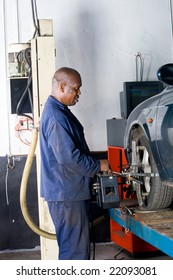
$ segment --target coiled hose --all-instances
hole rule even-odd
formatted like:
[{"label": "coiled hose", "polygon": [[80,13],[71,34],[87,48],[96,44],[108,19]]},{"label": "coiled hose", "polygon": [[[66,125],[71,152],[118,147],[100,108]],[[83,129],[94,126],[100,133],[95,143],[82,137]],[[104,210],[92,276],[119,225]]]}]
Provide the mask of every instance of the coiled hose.
[{"label": "coiled hose", "polygon": [[21,182],[20,193],[20,205],[23,216],[26,222],[31,229],[37,234],[43,237],[54,240],[56,239],[56,235],[52,233],[50,233],[39,228],[34,222],[29,213],[27,205],[26,192],[27,194],[27,185],[30,172],[31,168],[35,153],[37,143],[38,139],[38,135],[39,129],[37,128],[33,128],[32,133],[32,139],[31,144],[28,155],[26,161],[25,165]]},{"label": "coiled hose", "polygon": [[[30,172],[32,164],[35,154],[38,138],[39,129],[35,127],[34,127],[32,131],[32,139],[31,144],[28,155],[26,161],[22,177],[20,191],[20,205],[22,213],[22,214],[28,226],[37,234],[48,239],[56,240],[56,235],[43,230],[37,225],[35,223],[29,213],[27,205],[26,192],[27,194],[27,185]],[[92,226],[95,226],[104,220],[104,216],[101,216],[92,221]]]}]

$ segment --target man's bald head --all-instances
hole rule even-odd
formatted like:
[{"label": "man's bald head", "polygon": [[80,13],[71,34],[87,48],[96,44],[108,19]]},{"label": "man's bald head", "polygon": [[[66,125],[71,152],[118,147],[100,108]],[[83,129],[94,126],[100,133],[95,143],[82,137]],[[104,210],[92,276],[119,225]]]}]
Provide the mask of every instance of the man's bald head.
[{"label": "man's bald head", "polygon": [[80,87],[82,86],[82,82],[81,77],[78,71],[72,68],[66,67],[62,67],[56,71],[52,79],[52,91],[51,95],[61,102],[63,104],[69,106],[75,105],[79,98],[80,92]]},{"label": "man's bald head", "polygon": [[79,72],[72,68],[67,67],[63,67],[59,69],[58,69],[55,73],[52,80],[53,83],[56,82],[58,83],[63,82],[67,83],[68,82],[71,80],[76,80],[81,83],[81,77],[79,73]]}]

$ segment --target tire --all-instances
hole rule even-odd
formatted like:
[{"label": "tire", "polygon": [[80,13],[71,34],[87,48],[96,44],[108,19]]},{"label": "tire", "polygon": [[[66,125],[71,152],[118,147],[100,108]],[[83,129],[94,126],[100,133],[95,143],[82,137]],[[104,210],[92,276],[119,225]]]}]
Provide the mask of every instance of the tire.
[{"label": "tire", "polygon": [[132,188],[136,193],[139,205],[138,209],[148,211],[168,208],[171,205],[173,197],[173,189],[163,184],[160,179],[150,146],[146,137],[144,133],[140,127],[131,131],[131,135],[129,139],[129,147],[130,171],[137,173],[153,173],[158,175],[153,177],[144,177],[139,176],[133,177],[142,182],[142,184],[138,183],[139,182],[132,181]]}]

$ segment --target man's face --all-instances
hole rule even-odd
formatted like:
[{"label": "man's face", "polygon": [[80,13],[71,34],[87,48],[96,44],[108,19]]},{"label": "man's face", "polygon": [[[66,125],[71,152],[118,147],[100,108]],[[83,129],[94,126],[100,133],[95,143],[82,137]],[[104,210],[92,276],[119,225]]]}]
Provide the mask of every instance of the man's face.
[{"label": "man's face", "polygon": [[78,102],[79,98],[79,96],[81,93],[80,89],[82,84],[80,79],[74,78],[73,79],[69,79],[64,85],[63,91],[63,104],[68,106],[72,106],[76,104]]}]

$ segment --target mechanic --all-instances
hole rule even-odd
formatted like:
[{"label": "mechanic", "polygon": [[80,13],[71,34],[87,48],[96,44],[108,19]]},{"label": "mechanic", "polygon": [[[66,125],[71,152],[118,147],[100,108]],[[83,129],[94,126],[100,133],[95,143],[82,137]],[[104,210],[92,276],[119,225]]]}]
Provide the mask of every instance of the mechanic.
[{"label": "mechanic", "polygon": [[111,170],[107,159],[98,160],[92,157],[85,139],[82,125],[67,106],[73,106],[78,102],[81,91],[82,82],[80,74],[74,69],[63,67],[56,71],[52,80],[52,91],[45,104],[41,119],[40,128],[40,143],[41,165],[41,195],[48,203],[49,211],[55,227],[56,235],[59,248],[59,260],[86,260],[90,259],[89,222],[88,215],[88,207],[90,196],[90,185],[91,179],[100,171],[106,171],[110,174]]}]

